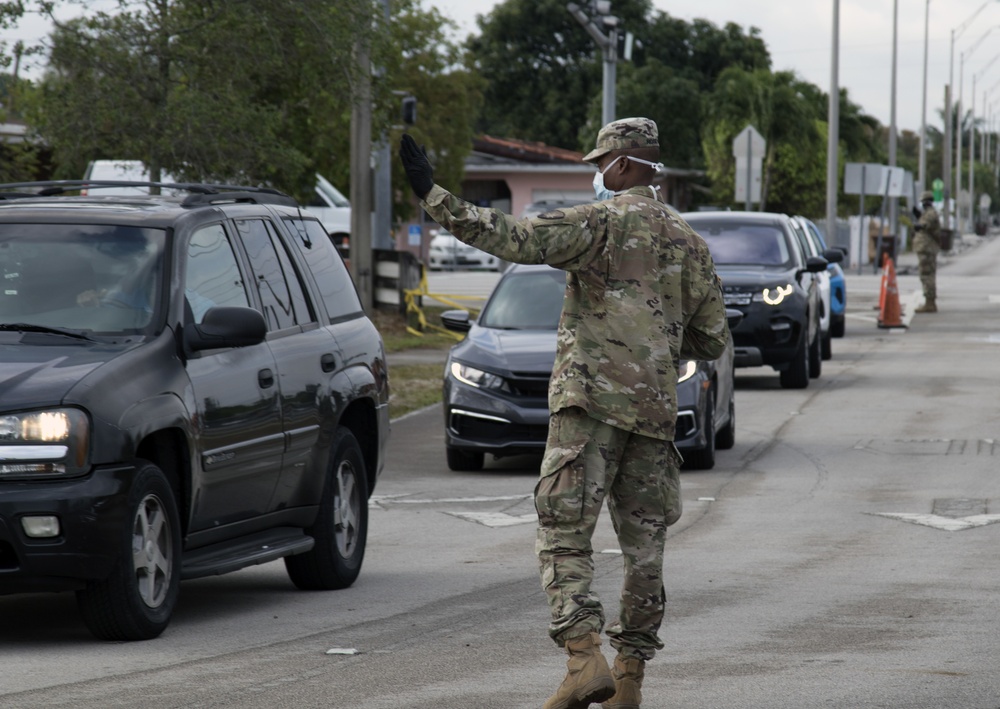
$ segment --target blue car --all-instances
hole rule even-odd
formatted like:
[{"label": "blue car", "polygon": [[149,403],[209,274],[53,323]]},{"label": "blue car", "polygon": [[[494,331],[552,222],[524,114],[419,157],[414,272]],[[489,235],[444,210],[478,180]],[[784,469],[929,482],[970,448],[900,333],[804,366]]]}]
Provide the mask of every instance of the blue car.
[{"label": "blue car", "polygon": [[[846,291],[846,282],[843,269],[839,263],[829,263],[828,270],[830,277],[831,298],[830,303],[831,316],[830,333],[832,337],[843,337],[845,333]],[[806,218],[801,218],[802,223],[804,223],[818,239],[824,250],[827,248],[823,234],[817,226],[810,220]]]}]

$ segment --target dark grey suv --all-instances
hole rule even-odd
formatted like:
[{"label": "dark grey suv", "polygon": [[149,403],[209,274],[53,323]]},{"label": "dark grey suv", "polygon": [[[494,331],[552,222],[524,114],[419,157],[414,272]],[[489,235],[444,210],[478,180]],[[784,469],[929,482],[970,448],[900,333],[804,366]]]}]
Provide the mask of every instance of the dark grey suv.
[{"label": "dark grey suv", "polygon": [[350,276],[320,222],[276,191],[215,185],[180,185],[177,197],[103,196],[92,182],[89,196],[61,196],[80,182],[0,185],[0,563],[0,594],[75,590],[84,622],[98,638],[122,640],[147,639],[162,633],[176,604],[179,580],[224,573],[283,557],[291,580],[304,590],[348,587],[359,575],[366,545],[368,500],[382,467],[388,432],[388,382],[382,340],[363,310]]},{"label": "dark grey suv", "polygon": [[827,270],[828,260],[805,252],[789,216],[777,213],[737,212],[694,212],[681,215],[706,240],[722,283],[726,306],[743,312],[743,320],[732,331],[735,347],[735,367],[769,366],[778,371],[782,388],[806,388],[811,380],[821,375],[822,351],[820,320],[822,310],[817,273]]}]

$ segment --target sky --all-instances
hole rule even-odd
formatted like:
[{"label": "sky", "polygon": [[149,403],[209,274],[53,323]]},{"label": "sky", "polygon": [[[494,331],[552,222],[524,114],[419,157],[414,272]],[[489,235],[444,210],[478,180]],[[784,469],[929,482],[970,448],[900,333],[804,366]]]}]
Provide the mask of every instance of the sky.
[{"label": "sky", "polygon": [[[929,11],[928,33],[926,118],[929,125],[941,125],[940,111],[944,108],[944,88],[952,73],[957,98],[961,74],[963,103],[968,109],[974,75],[976,79],[976,114],[1000,130],[1000,0],[839,0],[840,28],[839,57],[839,86],[847,88],[851,100],[888,127],[892,117],[892,50],[894,4],[898,4],[896,103],[896,128],[919,132],[923,114],[925,10]],[[769,49],[775,70],[790,70],[828,92],[831,84],[832,34],[834,0],[652,0],[655,9],[686,20],[705,18],[720,27],[731,21],[745,28],[758,27]],[[499,0],[420,0],[425,7],[435,7],[458,24],[456,40],[478,31],[476,16],[489,14]],[[47,24],[37,18],[28,18],[17,33],[1,33],[0,38],[11,42],[19,35],[33,39],[47,33]],[[91,7],[113,6],[112,0],[92,0]],[[587,5],[587,0],[576,0],[579,5]],[[956,37],[952,54],[952,33]]]},{"label": "sky", "polygon": [[[985,102],[993,108],[991,123],[1000,124],[1000,0],[840,0],[839,86],[847,89],[850,99],[887,126],[891,125],[892,109],[893,24],[894,4],[898,7],[896,78],[896,127],[918,133],[923,120],[925,11],[929,13],[927,28],[927,83],[926,118],[928,125],[944,126],[939,113],[944,107],[944,93],[952,65],[956,96],[962,68],[964,105],[969,106],[973,79],[976,75],[976,116],[984,116],[984,90],[989,93]],[[831,85],[832,45],[834,0],[652,0],[655,9],[685,20],[706,19],[720,27],[731,21],[745,28],[758,27],[771,55],[773,70],[790,70],[828,92]],[[434,6],[460,26],[459,37],[478,32],[475,16],[488,14],[499,3],[495,0],[421,0],[424,7]],[[952,64],[952,32],[955,36]],[[575,0],[583,7],[587,0]]]}]

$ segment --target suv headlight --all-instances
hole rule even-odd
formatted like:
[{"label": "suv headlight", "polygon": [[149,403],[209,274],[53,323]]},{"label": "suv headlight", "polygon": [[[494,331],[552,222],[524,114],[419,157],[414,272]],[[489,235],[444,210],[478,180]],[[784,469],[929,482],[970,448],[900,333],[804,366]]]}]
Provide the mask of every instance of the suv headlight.
[{"label": "suv headlight", "polygon": [[0,414],[0,478],[39,478],[79,474],[86,470],[89,444],[89,421],[85,414],[77,409],[64,408],[40,411]]},{"label": "suv headlight", "polygon": [[774,288],[765,288],[762,292],[754,294],[753,298],[754,302],[763,302],[769,305],[778,305],[781,303],[794,292],[793,285],[789,283],[785,285]]},{"label": "suv headlight", "polygon": [[466,384],[479,388],[499,390],[507,390],[507,385],[504,379],[501,377],[458,362],[452,362],[450,368],[451,375],[458,380]]},{"label": "suv headlight", "polygon": [[694,376],[697,370],[697,362],[690,360],[682,361],[678,370],[678,383],[684,382]]}]

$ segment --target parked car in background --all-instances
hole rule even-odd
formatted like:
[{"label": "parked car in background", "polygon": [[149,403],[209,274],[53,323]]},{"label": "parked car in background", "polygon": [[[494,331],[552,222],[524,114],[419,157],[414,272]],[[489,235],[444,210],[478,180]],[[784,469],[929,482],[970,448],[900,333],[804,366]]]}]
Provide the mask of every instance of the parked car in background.
[{"label": "parked car in background", "polygon": [[83,620],[95,636],[113,641],[155,638],[166,628],[178,599],[180,580],[221,574],[283,558],[291,582],[305,590],[349,587],[359,575],[366,547],[369,499],[383,466],[389,427],[387,370],[383,344],[322,224],[288,196],[266,188],[189,185],[178,196],[116,195],[59,196],[84,182],[0,185],[0,268],[4,281],[0,306],[0,594],[74,590]]},{"label": "parked car in background", "polygon": [[815,223],[806,218],[800,218],[804,224],[819,244],[822,253],[826,253],[830,250],[840,253],[840,258],[832,259],[828,267],[828,271],[830,275],[830,307],[831,315],[830,332],[832,337],[839,338],[845,336],[846,322],[846,281],[844,271],[841,265],[843,258],[847,255],[843,247],[828,247],[822,232]]},{"label": "parked car in background", "polygon": [[428,252],[428,268],[432,270],[455,269],[469,269],[500,270],[500,261],[497,257],[480,250],[461,241],[453,235],[445,231],[438,231],[431,239]]},{"label": "parked car in background", "polygon": [[569,198],[551,199],[534,202],[525,207],[520,218],[525,218],[534,217],[539,215],[557,210],[594,202],[596,199],[592,194],[585,198]]},{"label": "parked car in background", "polygon": [[[468,310],[453,310],[441,314],[445,327],[468,335],[450,350],[444,374],[443,389],[446,459],[450,469],[457,471],[474,471],[483,468],[486,453],[496,458],[543,451],[549,426],[548,387],[556,352],[556,333],[564,299],[566,273],[548,266],[513,264],[500,278],[477,320],[471,320]],[[731,448],[735,442],[735,399],[733,381],[733,350],[731,344],[717,361],[682,361],[679,368],[677,394],[678,416],[676,443],[686,460],[686,468],[713,468],[716,449]],[[734,311],[729,314],[738,321],[742,314]]]},{"label": "parked car in background", "polygon": [[820,376],[822,359],[820,329],[821,306],[817,273],[827,270],[827,260],[806,253],[789,217],[783,214],[751,212],[689,212],[681,215],[707,242],[722,283],[726,306],[740,310],[745,315],[742,321],[733,331],[736,367],[770,366],[779,372],[781,386],[785,388],[806,388],[811,378]]},{"label": "parked car in background", "polygon": [[797,216],[792,218],[799,238],[803,240],[807,253],[812,256],[818,256],[826,259],[828,263],[827,269],[818,274],[822,309],[820,325],[821,331],[821,355],[823,360],[828,360],[832,358],[832,280],[829,267],[835,265],[843,259],[843,252],[838,249],[825,249],[821,241],[810,227],[810,223],[803,217]]}]

